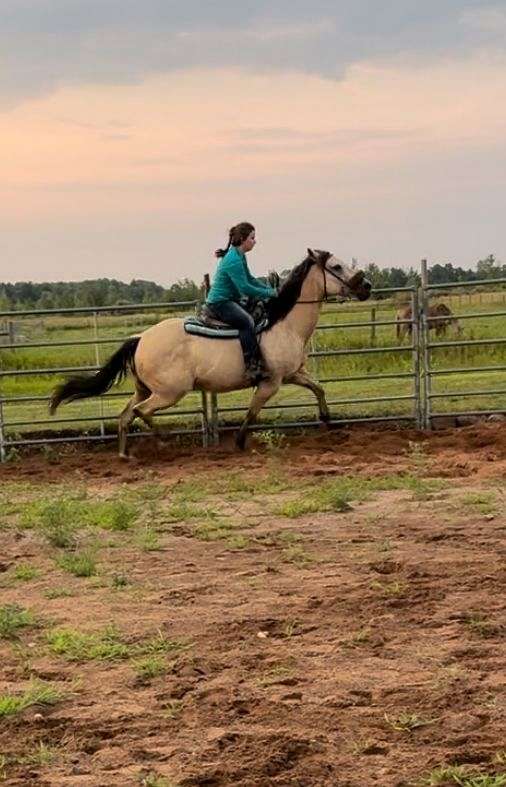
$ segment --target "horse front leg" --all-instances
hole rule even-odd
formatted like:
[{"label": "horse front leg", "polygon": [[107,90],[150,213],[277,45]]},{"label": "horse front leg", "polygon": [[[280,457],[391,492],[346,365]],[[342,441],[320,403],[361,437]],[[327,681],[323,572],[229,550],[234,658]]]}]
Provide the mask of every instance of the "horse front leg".
[{"label": "horse front leg", "polygon": [[320,419],[323,423],[328,423],[331,419],[331,417],[323,387],[311,378],[305,369],[300,369],[299,371],[289,378],[284,381],[287,383],[297,385],[308,389],[312,391],[317,399]]},{"label": "horse front leg", "polygon": [[249,426],[254,423],[259,412],[269,399],[279,390],[281,381],[269,379],[261,382],[256,390],[252,399],[246,416],[239,430],[236,440],[236,445],[240,450],[244,450],[246,442],[247,432]]}]

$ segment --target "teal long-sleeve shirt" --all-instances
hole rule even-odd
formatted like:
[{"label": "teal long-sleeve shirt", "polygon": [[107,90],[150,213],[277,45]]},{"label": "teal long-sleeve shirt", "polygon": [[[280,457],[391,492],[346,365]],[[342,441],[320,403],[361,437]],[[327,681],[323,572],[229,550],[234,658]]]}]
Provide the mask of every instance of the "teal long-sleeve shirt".
[{"label": "teal long-sleeve shirt", "polygon": [[237,302],[244,296],[260,299],[267,299],[276,295],[276,291],[270,287],[264,285],[250,273],[245,255],[236,248],[232,246],[218,264],[214,279],[206,301],[211,304],[232,300]]}]

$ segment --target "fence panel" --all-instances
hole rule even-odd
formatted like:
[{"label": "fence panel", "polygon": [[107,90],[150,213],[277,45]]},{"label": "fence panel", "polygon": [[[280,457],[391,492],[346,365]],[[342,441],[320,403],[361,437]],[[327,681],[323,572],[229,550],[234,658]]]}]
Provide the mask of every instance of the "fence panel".
[{"label": "fence panel", "polygon": [[[407,421],[429,430],[437,418],[506,413],[506,331],[505,290],[486,293],[486,289],[506,284],[506,279],[440,284],[429,284],[426,260],[421,262],[422,286],[375,290],[371,303],[325,307],[309,348],[309,361],[314,376],[325,389],[334,424]],[[127,327],[142,330],[159,318],[160,311],[186,314],[195,308],[197,301],[63,309],[40,309],[0,313],[9,326],[9,343],[0,345],[0,459],[5,461],[11,449],[27,445],[43,445],[116,439],[111,430],[117,420],[117,405],[132,393],[126,387],[80,405],[72,405],[64,416],[50,418],[45,414],[51,388],[61,374],[96,371],[112,349],[127,338]],[[166,417],[178,421],[172,435],[199,435],[204,445],[219,443],[220,435],[238,426],[233,420],[246,412],[251,391],[241,394],[210,396],[196,392],[190,396],[190,405],[167,410]],[[283,429],[315,426],[316,399],[290,396],[266,405],[262,422],[252,429]],[[451,308],[452,318],[432,314],[429,308],[435,295]],[[435,329],[438,324],[459,328],[450,337]],[[408,316],[399,315],[397,298],[402,297]],[[471,288],[482,288],[479,299]]]},{"label": "fence panel", "polygon": [[[506,382],[504,375],[506,366],[506,310],[490,311],[490,303],[504,304],[505,292],[486,292],[494,287],[506,284],[506,279],[499,279],[446,283],[429,283],[426,260],[422,260],[422,283],[420,299],[420,329],[423,393],[423,426],[430,430],[437,418],[493,415],[506,413]],[[451,316],[431,314],[431,298],[436,297],[450,301]],[[503,333],[502,337],[494,329],[490,332],[491,320]],[[453,408],[441,406],[448,401],[457,405]],[[498,387],[495,383],[497,376],[505,382]],[[465,292],[477,287],[481,289],[480,293]],[[476,406],[466,406],[466,402],[476,400]],[[448,356],[451,360],[451,367],[443,363]],[[481,401],[489,399],[487,404],[481,405]],[[438,326],[444,327],[445,331],[438,331]],[[453,334],[449,340],[446,330]],[[444,340],[437,340],[440,332]],[[460,382],[460,387],[455,387],[455,381]],[[431,331],[437,335],[431,338]],[[498,363],[491,363],[495,358]],[[476,310],[470,311],[474,305]]]}]

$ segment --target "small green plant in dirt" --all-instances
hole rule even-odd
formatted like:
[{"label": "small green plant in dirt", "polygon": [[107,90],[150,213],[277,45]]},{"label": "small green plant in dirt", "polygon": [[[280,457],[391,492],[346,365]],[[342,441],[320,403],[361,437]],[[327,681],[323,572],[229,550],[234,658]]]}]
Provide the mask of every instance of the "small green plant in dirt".
[{"label": "small green plant in dirt", "polygon": [[493,763],[495,764],[502,765],[506,765],[506,748],[505,750],[496,752],[493,759]]},{"label": "small green plant in dirt", "polygon": [[233,527],[229,522],[222,520],[215,520],[207,520],[196,525],[193,531],[194,538],[204,541],[215,541],[230,538],[233,532]]},{"label": "small green plant in dirt", "polygon": [[417,787],[506,787],[506,774],[498,774],[494,775],[488,774],[478,773],[473,769],[466,766],[442,766],[435,769],[425,777],[416,783]]},{"label": "small green plant in dirt", "polygon": [[284,562],[291,563],[300,568],[306,567],[312,563],[314,559],[305,549],[301,544],[293,544],[282,550],[282,558]]},{"label": "small green plant in dirt", "polygon": [[371,636],[371,628],[366,627],[359,629],[353,633],[351,637],[347,639],[344,643],[345,647],[352,648],[357,648],[366,645],[370,642]]},{"label": "small green plant in dirt", "polygon": [[290,638],[294,636],[298,631],[298,622],[295,620],[289,620],[284,623],[282,627],[282,636],[286,638]]},{"label": "small green plant in dirt", "polygon": [[477,613],[472,613],[464,617],[464,622],[470,632],[476,636],[483,638],[488,638],[496,636],[500,631],[500,627],[496,624],[488,620],[483,614]]},{"label": "small green plant in dirt", "polygon": [[108,627],[102,631],[94,633],[87,633],[72,629],[57,629],[48,633],[47,640],[51,651],[57,655],[63,656],[69,661],[81,662],[90,661],[111,661],[129,658],[131,654],[131,647],[121,640],[120,636],[114,627]]},{"label": "small green plant in dirt", "polygon": [[67,588],[61,588],[57,588],[49,589],[44,592],[44,597],[50,600],[75,596],[77,591],[73,591]]},{"label": "small green plant in dirt", "polygon": [[414,472],[419,475],[426,472],[428,466],[427,441],[418,442],[416,441],[408,441],[408,446],[406,453],[410,464]]},{"label": "small green plant in dirt", "polygon": [[166,486],[153,482],[141,485],[132,491],[132,496],[134,499],[138,499],[144,502],[158,502],[164,499],[168,491]]},{"label": "small green plant in dirt", "polygon": [[53,763],[59,754],[58,750],[54,747],[50,747],[41,740],[33,750],[26,753],[9,758],[9,764],[18,765],[22,765],[32,767],[39,767],[49,765]]},{"label": "small green plant in dirt", "polygon": [[231,537],[227,539],[227,548],[234,550],[241,550],[246,548],[249,546],[250,542],[248,538],[240,534]]},{"label": "small green plant in dirt", "polygon": [[30,564],[26,563],[21,563],[15,567],[13,574],[13,579],[17,581],[23,582],[27,582],[32,580],[40,576],[40,570],[34,566]]},{"label": "small green plant in dirt", "polygon": [[393,581],[386,583],[375,581],[371,583],[371,589],[379,592],[384,598],[401,598],[406,596],[409,591],[409,587],[406,582],[399,580],[393,580]]},{"label": "small green plant in dirt", "polygon": [[367,753],[373,751],[377,746],[376,740],[369,738],[360,738],[348,742],[348,749],[352,755],[356,756],[360,756]]},{"label": "small green plant in dirt", "polygon": [[141,683],[146,683],[166,673],[168,669],[166,661],[162,656],[154,654],[143,658],[136,661],[133,666],[137,678]]},{"label": "small green plant in dirt", "polygon": [[294,673],[293,667],[288,665],[280,664],[268,669],[259,680],[260,684],[265,687],[277,684],[282,684],[293,677]]},{"label": "small green plant in dirt", "polygon": [[53,685],[41,682],[36,682],[27,688],[23,693],[19,694],[6,693],[0,694],[0,718],[16,714],[32,706],[48,706],[53,705],[64,698],[64,694],[58,688]]},{"label": "small green plant in dirt", "polygon": [[20,629],[36,626],[37,622],[32,613],[15,604],[8,604],[0,607],[0,639],[15,639]]},{"label": "small green plant in dirt", "polygon": [[492,516],[498,513],[498,507],[496,495],[492,492],[482,491],[480,492],[469,493],[457,499],[457,506],[459,502],[462,507],[476,511],[485,516]]},{"label": "small green plant in dirt", "polygon": [[189,647],[188,643],[167,638],[160,632],[135,644],[128,644],[116,629],[111,626],[97,632],[84,632],[73,629],[57,629],[48,633],[47,640],[51,651],[71,661],[81,662],[92,661],[110,661],[155,656],[161,654],[178,653]]},{"label": "small green plant in dirt", "polygon": [[175,522],[187,521],[197,519],[216,519],[219,514],[211,508],[198,506],[192,503],[185,501],[175,501],[168,506],[164,511],[164,520]]},{"label": "small green plant in dirt", "polygon": [[141,655],[166,654],[175,654],[183,651],[189,648],[190,644],[181,640],[171,639],[167,637],[159,630],[154,636],[148,638],[133,646],[133,651]]},{"label": "small green plant in dirt", "polygon": [[256,433],[255,440],[268,451],[278,451],[285,447],[287,443],[286,435],[281,432],[273,430],[268,430],[266,431],[260,431]]},{"label": "small green plant in dirt", "polygon": [[145,552],[151,552],[160,551],[163,549],[158,534],[154,528],[149,525],[145,525],[137,534],[135,538],[135,542],[140,549]]},{"label": "small green plant in dirt", "polygon": [[97,563],[95,551],[91,549],[73,553],[68,553],[56,559],[57,565],[65,571],[77,577],[89,577],[97,575]]},{"label": "small green plant in dirt", "polygon": [[108,500],[95,503],[89,507],[86,518],[89,525],[94,527],[98,527],[102,529],[114,531],[125,531],[131,528],[139,515],[137,507],[125,501],[119,500]]},{"label": "small green plant in dirt", "polygon": [[159,775],[155,773],[151,773],[140,777],[140,787],[179,787],[176,783],[163,776]]},{"label": "small green plant in dirt", "polygon": [[76,516],[76,502],[62,498],[41,505],[39,509],[35,525],[51,546],[62,548],[67,548],[75,546],[76,540],[76,535],[79,525],[79,520]]},{"label": "small green plant in dirt", "polygon": [[163,715],[167,718],[172,720],[177,719],[180,715],[182,711],[183,705],[183,701],[174,699],[167,702],[163,709]]},{"label": "small green plant in dirt", "polygon": [[114,574],[111,580],[111,584],[113,588],[119,590],[123,589],[129,585],[130,581],[126,575],[122,574]]},{"label": "small green plant in dirt", "polygon": [[390,717],[385,713],[385,720],[390,727],[394,730],[404,732],[411,732],[415,729],[431,725],[437,722],[437,719],[427,719],[411,713],[404,712],[395,717]]}]

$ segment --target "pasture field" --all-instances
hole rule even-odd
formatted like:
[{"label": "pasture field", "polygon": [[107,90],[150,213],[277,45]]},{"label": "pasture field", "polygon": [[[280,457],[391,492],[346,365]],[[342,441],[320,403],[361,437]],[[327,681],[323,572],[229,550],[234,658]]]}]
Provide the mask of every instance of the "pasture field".
[{"label": "pasture field", "polygon": [[[145,313],[122,315],[99,315],[96,324],[92,315],[27,317],[16,320],[18,337],[24,342],[69,342],[63,347],[0,349],[0,366],[3,371],[88,366],[103,362],[117,346],[117,340],[141,331],[166,316],[160,311],[150,311],[147,305]],[[351,355],[311,359],[309,366],[314,376],[325,381],[333,377],[366,377],[377,374],[410,374],[413,370],[413,357],[406,340],[406,351],[359,355],[351,352],[365,347],[390,347],[398,344],[394,325],[370,327],[348,327],[317,331],[312,346],[313,350],[350,349]],[[97,420],[80,420],[103,418],[107,429],[115,429],[114,419],[126,402],[126,392],[131,390],[131,382],[125,381],[114,396],[74,403],[61,409],[50,424],[37,423],[47,419],[47,402],[43,400],[27,402],[19,401],[3,404],[7,435],[14,438],[18,432],[71,429],[97,431]],[[366,400],[372,397],[410,397],[413,393],[413,380],[407,376],[395,379],[373,380],[366,379],[324,383],[334,419],[372,416],[413,414],[413,400],[401,398],[391,401],[348,403],[349,398]],[[506,310],[506,290],[437,297],[449,304],[455,314],[472,312],[478,315],[476,319],[462,321],[464,339],[506,338],[506,316],[480,317],[484,313]],[[506,345],[471,347],[447,347],[432,351],[432,366],[438,369],[504,365],[506,361]],[[389,300],[328,306],[322,313],[321,324],[369,321],[373,312],[377,321],[394,320],[400,294],[397,301]],[[316,407],[312,395],[302,389],[287,385],[263,412],[263,421],[316,418]],[[434,378],[433,392],[487,390],[504,390],[504,372],[455,373]],[[41,374],[0,378],[0,394],[6,397],[46,397],[63,375]],[[500,409],[505,407],[506,393],[438,399],[434,408],[441,412],[468,409]],[[190,395],[170,412],[169,423],[185,428],[198,425],[200,417],[184,414],[188,410],[199,410],[200,394]],[[251,391],[219,396],[220,408],[246,407]],[[73,345],[76,341],[92,339],[96,336],[112,342],[96,345]],[[223,420],[240,421],[240,411],[223,413]],[[288,413],[275,406],[287,402],[301,404]],[[456,339],[451,331],[442,340]]]},{"label": "pasture field", "polygon": [[123,465],[109,446],[32,455],[0,467],[0,782],[13,787],[262,787],[504,787],[506,783],[506,512],[505,508],[506,426],[488,423],[430,434],[354,427],[302,438],[260,432],[240,457],[225,445],[214,449],[165,447],[156,457],[141,439],[136,464]]}]

